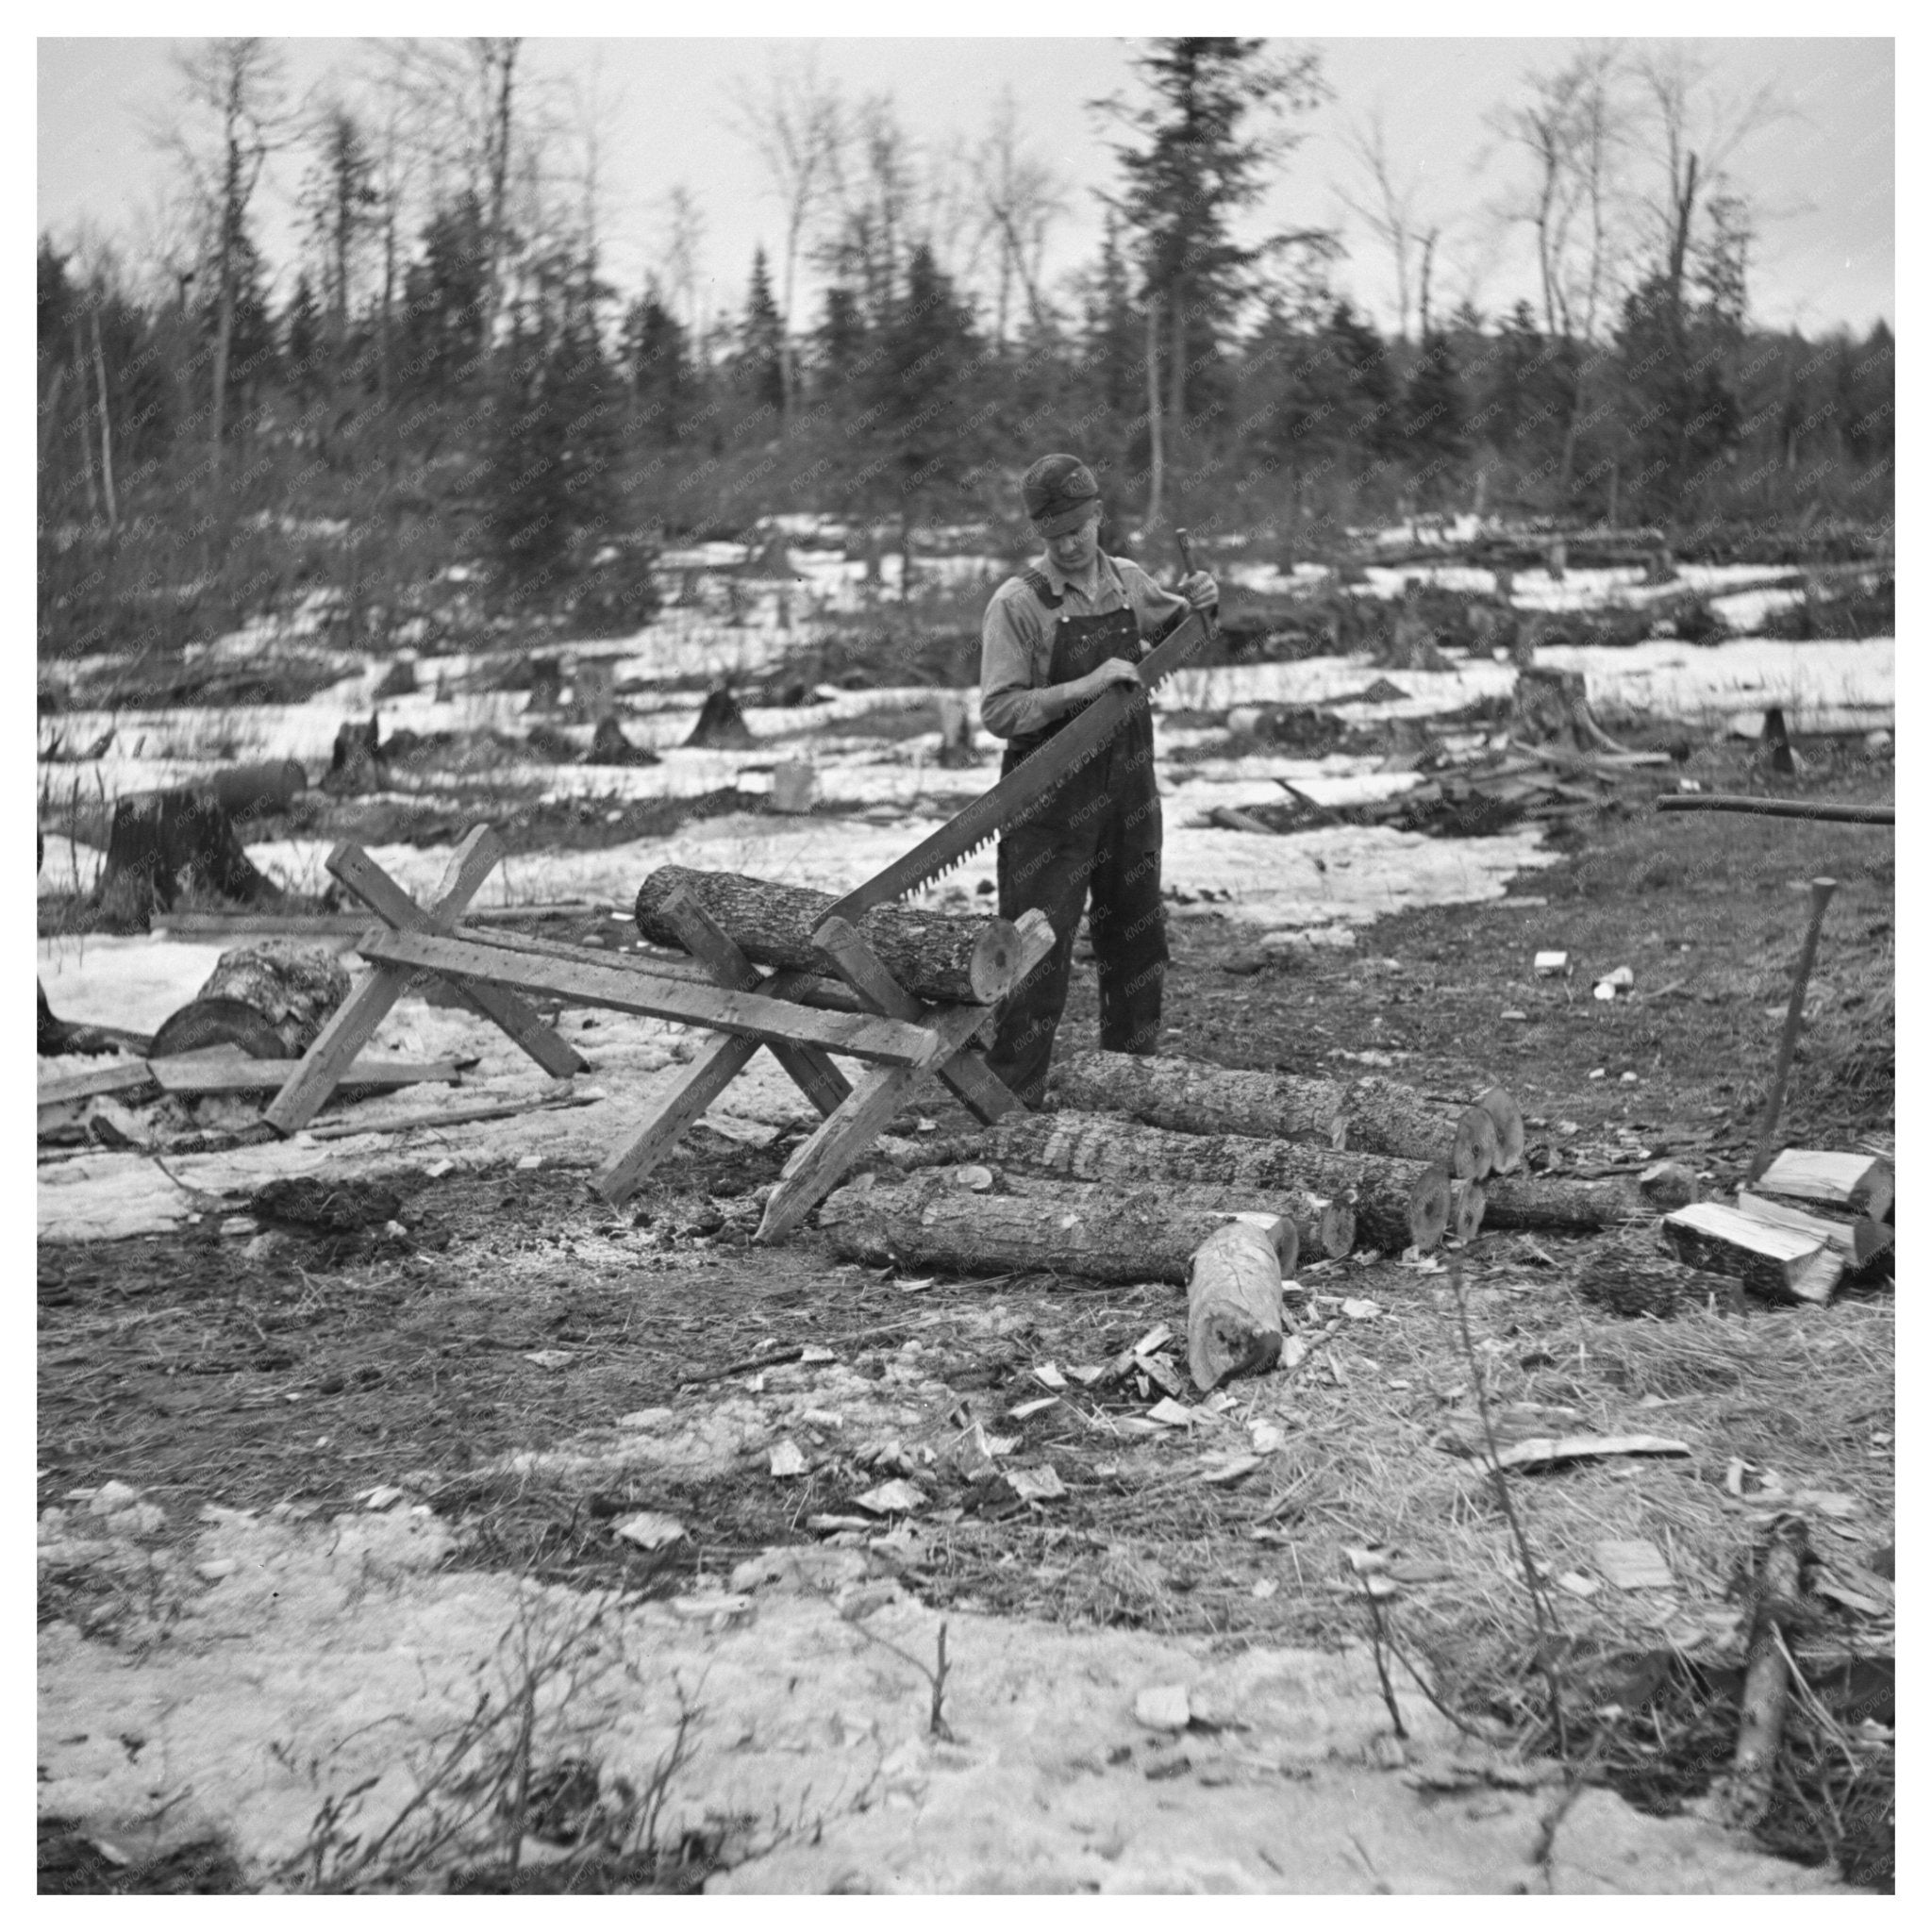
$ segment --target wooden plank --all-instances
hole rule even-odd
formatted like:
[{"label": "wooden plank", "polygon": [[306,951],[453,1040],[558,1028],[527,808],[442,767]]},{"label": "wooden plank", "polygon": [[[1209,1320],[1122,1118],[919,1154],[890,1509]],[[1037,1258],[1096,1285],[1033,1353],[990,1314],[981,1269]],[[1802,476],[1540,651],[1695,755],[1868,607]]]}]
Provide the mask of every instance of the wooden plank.
[{"label": "wooden plank", "polygon": [[[920,1070],[877,1066],[862,1077],[845,1103],[793,1154],[782,1172],[779,1185],[769,1199],[756,1237],[760,1242],[772,1242],[793,1229],[837,1183],[919,1084]],[[986,1010],[974,1005],[939,1009],[928,1022],[932,1034],[942,1043],[939,1060],[950,1058],[986,1021]]]},{"label": "wooden plank", "polygon": [[[760,990],[763,976],[688,890],[679,889],[660,909],[692,956],[711,972],[717,984],[727,991],[749,991]],[[823,1050],[800,1044],[767,1042],[779,1063],[824,1117],[835,1110],[851,1092],[850,1083]],[[785,997],[784,990],[776,986],[765,989],[774,997]],[[891,1014],[891,1018],[917,1019],[916,1012]],[[791,978],[801,979],[807,975],[791,974]]]},{"label": "wooden plank", "polygon": [[758,1050],[759,1041],[741,1035],[718,1035],[685,1070],[633,1139],[593,1176],[592,1185],[612,1207],[621,1206],[636,1192],[642,1179],[676,1142],[685,1130],[717,1100]]},{"label": "wooden plank", "polygon": [[[355,911],[309,913],[202,912],[157,912],[151,922],[151,930],[180,941],[255,936],[357,938],[367,927],[366,918]],[[584,900],[472,908],[465,916],[465,924],[483,924],[530,918],[579,915],[613,909],[601,902]]]},{"label": "wooden plank", "polygon": [[39,1107],[58,1106],[97,1095],[134,1091],[153,1082],[146,1060],[136,1061],[90,1069],[40,1081],[36,1097]]},{"label": "wooden plank", "polygon": [[[846,982],[881,1015],[912,1022],[924,1018],[926,1008],[892,976],[850,922],[835,917],[827,920],[813,935],[813,942],[831,961]],[[940,1070],[940,1078],[983,1124],[990,1124],[1023,1103],[994,1075],[978,1051],[966,1046]]]},{"label": "wooden plank", "polygon": [[512,1117],[534,1111],[566,1108],[594,1104],[605,1096],[595,1093],[550,1092],[528,1098],[498,1102],[479,1102],[424,1111],[380,1121],[338,1120],[308,1130],[310,1140],[334,1141],[367,1134],[397,1133],[421,1128],[434,1129]]},{"label": "wooden plank", "polygon": [[[156,1058],[148,1064],[164,1092],[182,1095],[207,1095],[276,1091],[287,1082],[288,1062],[250,1059],[224,1054],[192,1054]],[[366,1056],[354,1060],[339,1076],[337,1086],[388,1089],[436,1082],[457,1084],[460,1073],[454,1059],[417,1061]]]},{"label": "wooden plank", "polygon": [[[359,949],[364,957],[390,966],[426,970],[747,1036],[758,1041],[802,1041],[863,1059],[923,1069],[949,1048],[934,1030],[870,1016],[822,1012],[761,994],[733,992],[622,967],[519,954],[427,935],[375,930],[367,935]],[[975,1026],[985,1021],[985,1008],[968,1008]]]},{"label": "wooden plank", "polygon": [[[504,988],[456,984],[456,990],[474,1012],[494,1024],[553,1077],[565,1077],[588,1070],[590,1063],[557,1034],[527,1004]],[[468,898],[458,902],[446,919],[418,907],[360,848],[345,841],[332,851],[326,863],[331,874],[391,926],[406,931],[447,932]],[[501,843],[488,827],[479,827],[458,848],[444,880],[468,877],[479,858],[492,848],[500,858]],[[472,848],[477,839],[487,836],[489,844]]]},{"label": "wooden plank", "polygon": [[[399,964],[378,965],[332,1015],[307,1054],[264,1112],[263,1121],[283,1134],[292,1133],[314,1117],[407,987],[411,974]],[[478,826],[456,848],[433,902],[421,909],[351,841],[339,842],[325,862],[332,874],[350,884],[349,874],[408,908],[408,919],[444,925],[453,924],[503,853],[500,841],[487,826]],[[363,887],[352,885],[360,897]]]}]

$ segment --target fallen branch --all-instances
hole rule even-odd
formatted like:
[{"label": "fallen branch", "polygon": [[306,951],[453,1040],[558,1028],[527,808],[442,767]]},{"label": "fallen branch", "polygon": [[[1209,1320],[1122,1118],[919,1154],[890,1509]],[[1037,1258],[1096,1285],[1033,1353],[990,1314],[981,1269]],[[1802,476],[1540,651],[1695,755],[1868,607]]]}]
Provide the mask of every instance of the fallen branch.
[{"label": "fallen branch", "polygon": [[1770,1807],[1774,1768],[1790,1702],[1791,1676],[1781,1627],[1798,1609],[1806,1536],[1802,1518],[1785,1517],[1774,1527],[1766,1557],[1740,1705],[1740,1728],[1729,1776],[1718,1801],[1721,1812],[1733,1825],[1751,1826],[1761,1821]]},{"label": "fallen branch", "polygon": [[1724,811],[1794,819],[1887,825],[1894,824],[1894,808],[1714,793],[1665,794],[1655,801],[1657,811]]},{"label": "fallen branch", "polygon": [[590,1092],[541,1096],[522,1100],[471,1105],[372,1122],[340,1120],[305,1130],[311,1141],[330,1141],[350,1138],[359,1134],[398,1133],[420,1127],[434,1128],[507,1118],[540,1110],[560,1109],[592,1104],[604,1097],[600,1092]]}]

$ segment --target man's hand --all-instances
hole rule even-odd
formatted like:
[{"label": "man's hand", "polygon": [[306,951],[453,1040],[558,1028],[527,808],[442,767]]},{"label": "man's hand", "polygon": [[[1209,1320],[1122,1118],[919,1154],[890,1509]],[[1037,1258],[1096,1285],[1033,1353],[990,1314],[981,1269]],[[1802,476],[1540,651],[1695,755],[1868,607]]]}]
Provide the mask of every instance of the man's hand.
[{"label": "man's hand", "polygon": [[1210,574],[1199,570],[1181,581],[1177,592],[1185,598],[1195,610],[1208,610],[1219,602],[1218,585]]},{"label": "man's hand", "polygon": [[1078,706],[1091,702],[1115,684],[1140,684],[1140,678],[1137,667],[1124,658],[1110,658],[1082,677],[1072,682],[1066,689],[1074,705]]}]

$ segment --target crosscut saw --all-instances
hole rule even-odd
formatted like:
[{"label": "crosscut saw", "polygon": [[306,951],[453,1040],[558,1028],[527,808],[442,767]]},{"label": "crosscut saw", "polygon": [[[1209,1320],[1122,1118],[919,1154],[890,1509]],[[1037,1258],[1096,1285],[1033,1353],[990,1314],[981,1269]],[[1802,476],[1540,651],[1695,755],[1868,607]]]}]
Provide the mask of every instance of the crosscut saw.
[{"label": "crosscut saw", "polygon": [[[873,908],[906,897],[936,880],[1000,834],[1024,822],[1058,787],[1106,747],[1154,687],[1198,654],[1211,635],[1206,612],[1193,610],[1139,664],[1140,685],[1114,685],[1085,706],[1019,766],[914,848],[843,896],[826,916],[856,922]],[[1185,530],[1176,532],[1185,564],[1191,568]]]}]

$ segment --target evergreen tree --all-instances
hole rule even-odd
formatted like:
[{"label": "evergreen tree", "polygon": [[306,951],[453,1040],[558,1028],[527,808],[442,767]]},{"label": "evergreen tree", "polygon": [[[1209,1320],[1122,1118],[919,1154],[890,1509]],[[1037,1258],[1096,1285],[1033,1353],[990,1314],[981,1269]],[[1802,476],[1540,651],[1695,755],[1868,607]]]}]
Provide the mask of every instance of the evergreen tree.
[{"label": "evergreen tree", "polygon": [[1428,507],[1449,501],[1457,466],[1469,450],[1465,425],[1469,412],[1462,378],[1448,337],[1433,330],[1424,337],[1404,391],[1400,425],[1408,458],[1418,478],[1418,504]]},{"label": "evergreen tree", "polygon": [[858,412],[852,399],[856,372],[866,352],[867,330],[858,300],[852,289],[835,283],[824,291],[823,317],[814,334],[815,391],[820,399],[831,403],[836,414],[849,416]]},{"label": "evergreen tree", "polygon": [[1146,94],[1133,103],[1117,97],[1102,104],[1129,133],[1114,149],[1127,185],[1119,207],[1132,233],[1142,293],[1158,300],[1164,342],[1164,408],[1170,430],[1181,428],[1203,370],[1227,337],[1241,303],[1254,289],[1254,270],[1263,251],[1234,240],[1231,218],[1262,198],[1273,164],[1297,138],[1257,124],[1257,116],[1281,108],[1307,109],[1323,94],[1317,57],[1304,54],[1283,68],[1263,58],[1263,41],[1232,37],[1171,37],[1151,40],[1134,63]]},{"label": "evergreen tree", "polygon": [[487,344],[486,319],[490,291],[490,258],[482,203],[467,191],[433,213],[422,233],[422,256],[406,270],[402,375],[406,390],[439,400],[452,400],[476,387]]},{"label": "evergreen tree", "polygon": [[682,439],[681,417],[691,405],[694,390],[687,331],[667,308],[654,285],[627,309],[620,334],[619,352],[623,377],[632,392],[634,412],[648,441],[665,445],[675,444]]},{"label": "evergreen tree", "polygon": [[754,408],[782,411],[784,400],[784,340],[782,321],[772,292],[764,252],[761,246],[755,249],[747,305],[741,336],[740,363],[743,390]]},{"label": "evergreen tree", "polygon": [[1357,453],[1385,458],[1402,448],[1398,392],[1384,341],[1371,321],[1357,315],[1345,299],[1336,306],[1325,331],[1330,357],[1344,387],[1342,414],[1348,444]]},{"label": "evergreen tree", "polygon": [[322,363],[324,340],[323,319],[307,271],[298,274],[295,288],[282,320],[283,342],[291,389],[301,401],[311,401],[323,391]]}]

